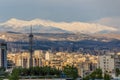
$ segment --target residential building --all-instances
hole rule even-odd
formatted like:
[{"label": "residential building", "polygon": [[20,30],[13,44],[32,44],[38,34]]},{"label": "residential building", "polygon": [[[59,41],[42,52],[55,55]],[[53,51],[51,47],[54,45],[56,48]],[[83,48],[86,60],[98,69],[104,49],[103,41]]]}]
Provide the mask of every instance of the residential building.
[{"label": "residential building", "polygon": [[102,69],[103,73],[107,72],[108,73],[114,72],[115,67],[114,63],[115,65],[114,60],[114,56],[112,55],[100,55],[98,58],[98,67]]},{"label": "residential building", "polygon": [[117,67],[120,71],[120,53],[116,53],[114,56],[115,60],[115,70]]},{"label": "residential building", "polygon": [[0,67],[8,68],[7,67],[7,43],[5,41],[1,40],[0,43]]}]

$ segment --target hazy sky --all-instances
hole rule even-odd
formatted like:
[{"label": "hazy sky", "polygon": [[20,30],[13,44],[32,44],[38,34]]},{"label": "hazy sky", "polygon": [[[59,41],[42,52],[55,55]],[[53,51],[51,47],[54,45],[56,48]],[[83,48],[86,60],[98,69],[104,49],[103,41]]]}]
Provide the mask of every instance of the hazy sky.
[{"label": "hazy sky", "polygon": [[[117,22],[113,21],[115,22],[112,24],[111,24],[110,25],[117,26],[120,24],[120,0],[0,0],[0,22],[5,21],[11,18],[15,18],[20,19],[29,20],[37,18],[48,20],[57,21],[63,21],[70,22],[74,21],[91,22],[97,22],[103,24],[109,25],[110,21],[109,19],[113,20],[117,20],[115,19],[119,20],[116,25],[115,24],[113,24]],[[106,23],[104,23],[104,20],[107,20]]]}]

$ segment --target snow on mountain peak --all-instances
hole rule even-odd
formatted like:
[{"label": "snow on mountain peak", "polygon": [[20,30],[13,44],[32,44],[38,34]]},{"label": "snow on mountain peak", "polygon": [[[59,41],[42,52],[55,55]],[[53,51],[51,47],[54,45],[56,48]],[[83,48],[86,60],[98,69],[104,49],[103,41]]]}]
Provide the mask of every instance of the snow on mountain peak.
[{"label": "snow on mountain peak", "polygon": [[113,31],[117,31],[117,29],[112,27],[102,25],[94,23],[90,23],[76,22],[69,22],[71,23],[63,22],[55,22],[48,20],[36,19],[28,21],[16,19],[14,18],[11,19],[3,23],[0,23],[0,26],[5,26],[10,27],[8,26],[12,27],[12,28],[17,30],[18,27],[21,28],[32,26],[40,26],[41,25],[45,27],[49,27],[49,26],[64,30],[72,32],[76,32],[91,33],[95,33],[103,31],[111,31],[109,32]]}]

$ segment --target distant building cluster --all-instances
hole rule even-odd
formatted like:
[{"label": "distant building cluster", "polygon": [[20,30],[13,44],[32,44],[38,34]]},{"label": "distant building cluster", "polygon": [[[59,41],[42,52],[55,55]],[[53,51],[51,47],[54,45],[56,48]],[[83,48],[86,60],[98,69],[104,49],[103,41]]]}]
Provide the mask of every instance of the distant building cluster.
[{"label": "distant building cluster", "polygon": [[[32,54],[33,58],[33,66],[49,66],[54,67],[59,69],[63,69],[63,67],[67,65],[71,65],[71,66],[73,65],[78,68],[79,74],[80,75],[82,76],[83,74],[83,72],[87,74],[88,73],[96,69],[98,64],[98,56],[91,55],[87,54],[86,55],[75,53],[60,52],[52,53],[48,51],[46,52],[40,51],[42,50],[35,50],[33,56]],[[8,53],[7,58],[10,66],[8,66],[9,68],[14,67],[18,67],[29,68],[30,55],[29,52],[20,52],[18,53]]]},{"label": "distant building cluster", "polygon": [[[110,75],[114,75],[115,73],[115,69],[118,68],[120,69],[120,53],[109,53],[102,55],[96,55],[84,54],[76,53],[60,52],[53,53],[49,51],[47,51],[45,52],[41,50],[35,50],[32,56],[33,57],[32,61],[33,59],[33,67],[36,66],[49,66],[60,69],[64,69],[62,68],[67,65],[72,65],[70,66],[74,65],[78,70],[78,74],[82,77],[83,77],[88,74],[89,74],[95,70],[97,68],[101,68],[104,74],[106,72],[110,74]],[[16,53],[8,53],[7,56],[9,68],[18,67],[29,68],[30,55],[29,52],[20,52]]]},{"label": "distant building cluster", "polygon": [[95,69],[100,68],[102,69],[103,74],[106,73],[110,73],[108,74],[113,75],[115,74],[115,70],[118,69],[120,70],[120,53],[118,53],[112,52],[114,53],[108,52],[104,54],[93,55],[91,54],[85,54],[78,52],[63,52],[65,51],[58,52],[46,51],[38,50],[34,50],[33,52],[33,41],[32,28],[31,30],[31,34],[29,36],[29,42],[30,50],[28,51],[11,52],[7,52],[7,43],[3,41],[0,41],[0,67],[9,68],[19,67],[26,68],[38,66],[40,67],[43,66],[48,66],[62,70],[64,67],[65,66],[69,65],[71,66],[75,66],[78,70],[78,72],[79,76],[83,77],[93,72]]},{"label": "distant building cluster", "polygon": [[[116,68],[120,69],[120,53],[116,53],[112,52],[114,53],[109,52],[105,54],[96,55],[86,54],[71,52],[72,53],[66,52],[58,52],[54,53],[50,51],[35,50],[32,55],[33,67],[36,66],[49,66],[60,69],[62,70],[64,66],[69,65],[77,67],[78,71],[78,74],[82,77],[83,77],[88,74],[89,74],[95,70],[97,68],[101,68],[104,74],[105,72],[106,74],[106,72],[110,74],[111,75],[115,75],[115,70]],[[2,41],[1,40],[0,47],[0,67],[9,68],[19,67],[28,68],[30,67],[30,53],[29,51],[15,52],[17,53],[12,52],[8,52],[7,54],[7,46],[6,42]]]}]

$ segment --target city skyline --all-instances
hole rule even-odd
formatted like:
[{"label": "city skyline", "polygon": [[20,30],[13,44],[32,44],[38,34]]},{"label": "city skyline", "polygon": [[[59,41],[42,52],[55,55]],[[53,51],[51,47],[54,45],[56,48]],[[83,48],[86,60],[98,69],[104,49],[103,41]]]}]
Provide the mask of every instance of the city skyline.
[{"label": "city skyline", "polygon": [[44,80],[42,79],[49,80],[54,80],[52,79],[59,80],[90,80],[98,79],[103,80],[108,80],[112,79],[115,80],[120,78],[120,20],[120,9],[119,11],[120,4],[120,0],[0,0],[0,40],[0,80],[6,79],[13,80],[23,79],[30,80],[28,79],[34,80],[32,79],[39,80],[37,79]]}]

